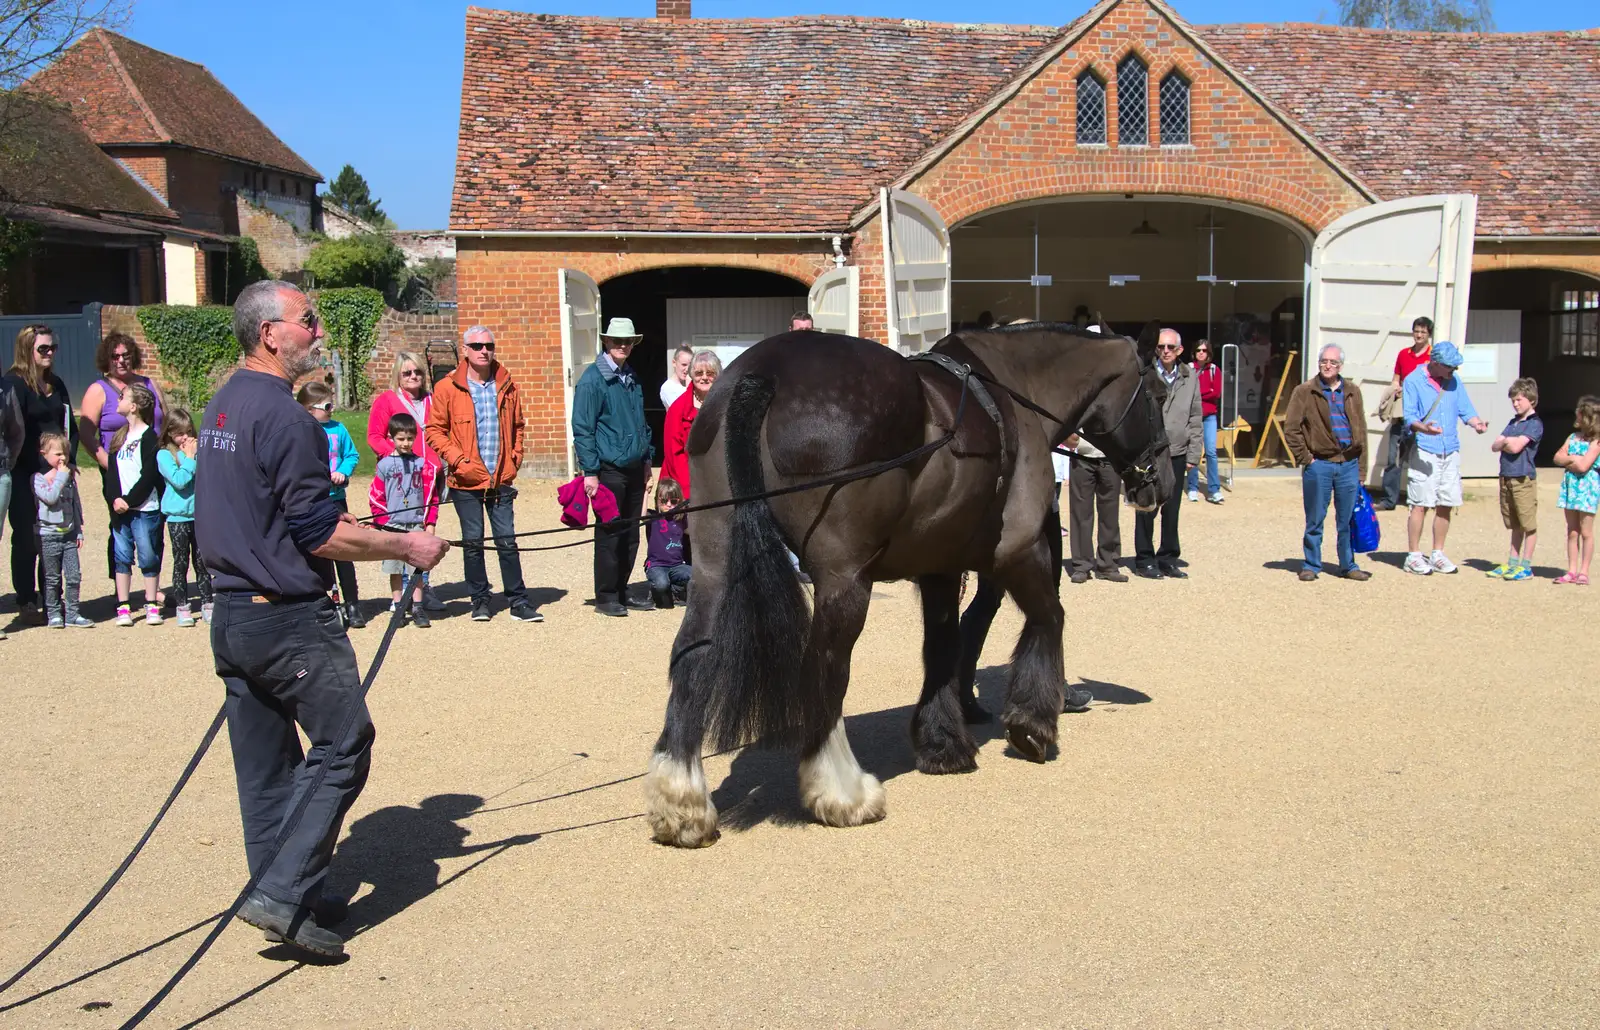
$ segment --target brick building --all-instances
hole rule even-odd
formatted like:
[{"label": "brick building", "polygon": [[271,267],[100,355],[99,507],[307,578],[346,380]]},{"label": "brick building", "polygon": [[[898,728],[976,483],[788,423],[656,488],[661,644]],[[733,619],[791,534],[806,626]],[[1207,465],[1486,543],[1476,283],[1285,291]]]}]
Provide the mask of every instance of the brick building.
[{"label": "brick building", "polygon": [[[1105,0],[1064,28],[955,25],[840,17],[694,20],[683,2],[659,4],[657,19],[576,18],[469,9],[452,229],[457,238],[459,322],[493,326],[530,409],[528,461],[549,475],[568,471],[567,414],[571,383],[593,357],[601,317],[631,316],[647,336],[635,359],[647,381],[663,377],[667,350],[683,341],[730,355],[786,325],[788,308],[810,306],[820,324],[912,351],[985,316],[1069,319],[1080,304],[1126,330],[1153,318],[1237,349],[1240,415],[1260,425],[1281,367],[1304,376],[1321,342],[1343,343],[1348,373],[1377,393],[1418,314],[1468,350],[1467,379],[1492,422],[1515,375],[1538,375],[1556,425],[1581,393],[1600,388],[1600,32],[1448,35],[1297,25],[1191,26],[1161,0]],[[1470,472],[1488,463],[1487,443],[1466,457]]]},{"label": "brick building", "polygon": [[[166,284],[164,298],[171,303],[222,302],[228,236],[241,235],[241,222],[269,213],[291,233],[319,228],[316,187],[322,176],[286,145],[203,66],[154,49],[98,27],[85,34],[56,61],[30,79],[24,89],[68,107],[84,131],[115,164],[174,216],[180,228],[191,232],[170,234],[162,253]],[[247,226],[265,234],[268,228]]]}]

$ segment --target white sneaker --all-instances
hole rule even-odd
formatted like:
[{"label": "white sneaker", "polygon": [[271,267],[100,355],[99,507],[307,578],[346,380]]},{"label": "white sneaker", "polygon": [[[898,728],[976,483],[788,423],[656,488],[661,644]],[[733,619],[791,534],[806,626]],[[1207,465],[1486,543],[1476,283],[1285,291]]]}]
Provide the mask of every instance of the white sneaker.
[{"label": "white sneaker", "polygon": [[1187,499],[1191,502],[1198,502],[1200,498],[1200,495],[1197,489],[1192,489],[1187,491]]},{"label": "white sneaker", "polygon": [[65,625],[69,628],[90,628],[95,625],[92,621],[81,615],[77,615],[72,619],[66,621]]},{"label": "white sneaker", "polygon": [[1457,566],[1448,559],[1442,550],[1433,550],[1429,560],[1434,571],[1444,574],[1452,574],[1457,572]]},{"label": "white sneaker", "polygon": [[1211,494],[1207,498],[1207,502],[1218,505],[1223,504],[1225,499],[1223,495],[1220,492]]},{"label": "white sneaker", "polygon": [[65,624],[64,617],[60,615],[52,615],[48,617],[47,627],[53,629],[61,629],[65,628]]},{"label": "white sneaker", "polygon": [[201,617],[208,625],[212,622],[213,616],[213,603],[204,603],[201,608]]},{"label": "white sneaker", "polygon": [[196,625],[196,619],[188,606],[179,606],[176,610],[176,620],[179,627],[192,627]]},{"label": "white sneaker", "polygon": [[162,616],[158,605],[152,604],[147,606],[146,610],[145,623],[148,625],[161,625],[164,620]]},{"label": "white sneaker", "polygon": [[124,604],[118,606],[114,623],[118,626],[130,627],[134,625],[130,607]]},{"label": "white sneaker", "polygon": [[1403,565],[1404,571],[1418,575],[1430,575],[1434,570],[1434,566],[1419,552],[1410,552]]}]

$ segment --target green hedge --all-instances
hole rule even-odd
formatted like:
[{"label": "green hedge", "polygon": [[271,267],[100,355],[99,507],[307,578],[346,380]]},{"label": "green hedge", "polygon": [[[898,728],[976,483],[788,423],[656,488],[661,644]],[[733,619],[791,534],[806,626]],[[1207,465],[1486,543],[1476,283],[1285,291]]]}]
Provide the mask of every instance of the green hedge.
[{"label": "green hedge", "polygon": [[176,377],[184,394],[181,400],[192,409],[202,409],[213,392],[217,373],[236,364],[240,355],[240,349],[232,331],[232,307],[204,306],[151,305],[137,308],[137,316],[147,341],[154,346],[163,366]]},{"label": "green hedge", "polygon": [[346,396],[339,399],[346,407],[355,408],[363,407],[373,393],[373,385],[367,376],[365,369],[378,344],[378,326],[386,307],[383,294],[377,290],[365,287],[319,290],[315,296],[315,303],[326,332],[325,345],[331,353],[339,355],[345,373],[343,383]]}]

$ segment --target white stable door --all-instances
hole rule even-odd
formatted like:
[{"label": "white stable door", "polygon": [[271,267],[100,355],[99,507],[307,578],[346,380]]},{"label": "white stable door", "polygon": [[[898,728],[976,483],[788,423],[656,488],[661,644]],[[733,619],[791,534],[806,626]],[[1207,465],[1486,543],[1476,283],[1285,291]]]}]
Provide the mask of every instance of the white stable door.
[{"label": "white stable door", "polygon": [[568,475],[576,475],[577,470],[571,429],[574,388],[582,374],[596,361],[600,350],[600,291],[594,280],[586,274],[576,270],[560,269],[558,273],[558,289],[563,358],[565,367],[564,397],[565,401]]},{"label": "white stable door", "polygon": [[1434,320],[1436,340],[1465,341],[1477,198],[1469,194],[1415,197],[1379,203],[1350,213],[1329,225],[1313,244],[1309,274],[1303,378],[1315,373],[1318,353],[1326,344],[1339,344],[1345,352],[1344,374],[1361,385],[1368,419],[1366,429],[1371,478],[1377,479],[1382,470],[1387,426],[1377,416],[1378,405],[1390,381],[1398,351],[1410,344],[1412,320],[1422,315]]},{"label": "white stable door", "polygon": [[819,276],[810,289],[807,309],[812,316],[814,328],[820,331],[859,337],[858,298],[859,269],[854,266],[832,268]]},{"label": "white stable door", "polygon": [[935,210],[924,199],[903,191],[885,189],[880,192],[880,212],[883,226],[884,262],[890,345],[906,355],[925,351],[950,332],[950,240],[947,226]]}]

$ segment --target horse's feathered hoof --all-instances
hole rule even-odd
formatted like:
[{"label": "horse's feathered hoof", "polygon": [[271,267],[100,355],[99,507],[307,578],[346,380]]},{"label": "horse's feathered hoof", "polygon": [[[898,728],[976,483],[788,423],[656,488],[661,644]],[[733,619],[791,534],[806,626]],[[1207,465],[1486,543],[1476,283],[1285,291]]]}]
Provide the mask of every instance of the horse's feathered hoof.
[{"label": "horse's feathered hoof", "polygon": [[677,762],[665,754],[657,753],[652,756],[645,780],[646,814],[652,837],[657,843],[686,848],[708,847],[721,836],[717,826],[717,812],[710,800],[698,759],[692,766]]},{"label": "horse's feathered hoof", "polygon": [[959,774],[974,772],[978,767],[975,754],[946,749],[935,753],[917,753],[915,760],[918,771],[925,774],[934,775]]},{"label": "horse's feathered hoof", "polygon": [[870,774],[862,773],[858,781],[846,795],[819,792],[806,783],[802,783],[802,801],[819,821],[826,825],[837,827],[850,827],[881,821],[886,816],[886,792],[880,782]]},{"label": "horse's feathered hoof", "polygon": [[1035,763],[1043,763],[1047,761],[1049,744],[1021,726],[1012,726],[1007,729],[1007,737],[1009,744],[1024,758]]}]

